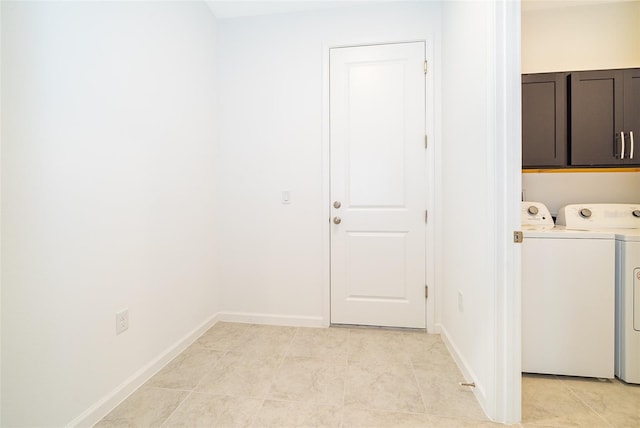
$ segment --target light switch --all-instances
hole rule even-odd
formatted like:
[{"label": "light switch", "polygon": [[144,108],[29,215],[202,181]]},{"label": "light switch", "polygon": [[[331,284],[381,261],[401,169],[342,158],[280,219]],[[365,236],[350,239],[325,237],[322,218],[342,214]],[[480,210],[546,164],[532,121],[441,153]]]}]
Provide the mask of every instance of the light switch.
[{"label": "light switch", "polygon": [[290,192],[289,190],[286,190],[282,191],[282,204],[290,204]]}]

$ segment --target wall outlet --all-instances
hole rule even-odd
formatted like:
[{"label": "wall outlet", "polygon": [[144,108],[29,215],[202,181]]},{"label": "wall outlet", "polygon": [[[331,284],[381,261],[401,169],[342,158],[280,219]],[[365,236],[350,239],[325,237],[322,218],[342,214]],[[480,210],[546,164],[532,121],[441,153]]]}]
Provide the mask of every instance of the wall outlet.
[{"label": "wall outlet", "polygon": [[126,308],[116,313],[116,334],[119,334],[123,332],[129,328],[129,317],[128,308]]},{"label": "wall outlet", "polygon": [[463,298],[463,294],[459,289],[458,294],[458,308],[460,312],[463,312],[464,310]]}]

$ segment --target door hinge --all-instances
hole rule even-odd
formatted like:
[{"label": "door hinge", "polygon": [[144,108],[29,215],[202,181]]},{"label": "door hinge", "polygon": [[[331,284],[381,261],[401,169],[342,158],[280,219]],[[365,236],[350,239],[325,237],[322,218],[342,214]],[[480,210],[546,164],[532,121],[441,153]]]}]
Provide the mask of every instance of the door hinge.
[{"label": "door hinge", "polygon": [[523,241],[523,232],[521,231],[514,231],[514,238],[513,236],[514,243],[522,243]]},{"label": "door hinge", "polygon": [[428,210],[425,210],[425,223],[428,223]]},{"label": "door hinge", "polygon": [[428,285],[425,285],[425,298],[428,298]]},{"label": "door hinge", "polygon": [[428,137],[426,133],[425,136],[424,141],[425,149],[428,148]]},{"label": "door hinge", "polygon": [[424,74],[427,74],[428,68],[428,64],[426,59],[424,62]]}]

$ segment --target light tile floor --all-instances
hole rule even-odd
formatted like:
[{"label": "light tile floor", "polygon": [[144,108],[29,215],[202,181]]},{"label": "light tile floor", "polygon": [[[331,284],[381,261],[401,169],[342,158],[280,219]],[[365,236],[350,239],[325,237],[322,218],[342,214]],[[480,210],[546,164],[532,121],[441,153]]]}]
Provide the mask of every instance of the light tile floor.
[{"label": "light tile floor", "polygon": [[616,379],[606,380],[560,376],[528,374],[523,376],[522,401],[522,417],[524,426],[547,427],[599,427],[636,428],[640,427],[640,386],[626,384]]},{"label": "light tile floor", "polygon": [[[469,388],[458,386],[463,378],[439,336],[413,331],[355,328],[331,328],[325,329],[282,327],[219,322],[95,426],[97,427],[445,427],[479,427],[498,426],[487,420]],[[523,381],[523,425],[541,427],[640,427],[640,388],[624,385],[617,381],[593,381],[573,378],[561,379],[551,376],[524,376]]]}]

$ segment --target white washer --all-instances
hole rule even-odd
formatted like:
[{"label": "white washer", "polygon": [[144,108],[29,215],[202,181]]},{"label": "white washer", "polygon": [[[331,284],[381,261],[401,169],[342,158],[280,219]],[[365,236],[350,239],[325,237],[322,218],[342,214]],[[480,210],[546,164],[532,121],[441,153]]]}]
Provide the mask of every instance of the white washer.
[{"label": "white washer", "polygon": [[[558,220],[570,227],[592,227],[596,223],[612,230],[616,235],[616,293],[615,376],[628,383],[640,384],[640,204],[577,204],[564,207],[560,210]],[[568,212],[580,212],[584,207],[592,213],[588,218],[571,216]]]},{"label": "white washer", "polygon": [[614,378],[615,286],[615,234],[607,231],[570,230],[564,227],[553,226],[553,220],[544,203],[522,202],[522,220],[524,239],[522,249],[522,372],[605,378]]}]

